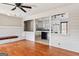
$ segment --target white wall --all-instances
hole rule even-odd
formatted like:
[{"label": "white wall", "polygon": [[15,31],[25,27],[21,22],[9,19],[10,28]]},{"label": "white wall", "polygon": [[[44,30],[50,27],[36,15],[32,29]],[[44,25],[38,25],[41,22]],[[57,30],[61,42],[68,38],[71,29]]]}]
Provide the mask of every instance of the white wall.
[{"label": "white wall", "polygon": [[46,12],[40,13],[35,15],[31,15],[25,19],[33,19],[47,16],[54,15],[60,13],[67,13],[69,16],[69,20],[68,18],[69,22],[69,28],[68,32],[69,34],[65,36],[64,35],[56,34],[52,34],[51,37],[50,44],[54,46],[59,47],[70,50],[79,52],[79,46],[78,48],[79,42],[79,4],[71,4],[71,5],[58,8],[50,10]]},{"label": "white wall", "polygon": [[21,27],[9,26],[0,26],[0,36],[1,34],[4,35],[2,34],[6,35],[4,34],[12,35],[16,35],[20,37],[22,36],[23,28]]},{"label": "white wall", "polygon": [[6,15],[0,14],[0,26],[13,26],[22,27],[22,22],[21,24],[22,20],[23,19],[16,17],[8,16]]},{"label": "white wall", "polygon": [[[63,35],[56,35],[52,34],[51,45],[57,46],[63,48],[70,50],[77,51],[79,52],[79,47],[76,45],[79,45],[79,35],[78,37],[79,33],[79,10],[78,12],[79,8],[78,9],[79,5],[79,4],[75,4],[73,5],[61,8],[56,9],[56,11],[61,11],[62,13],[62,11],[69,14],[69,28],[68,32],[69,34],[65,36]],[[54,38],[54,39],[53,40],[53,38]]]},{"label": "white wall", "polygon": [[23,27],[22,23],[22,19],[21,18],[13,17],[1,14],[0,15],[0,35],[3,34],[1,35],[5,34],[3,35],[7,34],[12,35],[16,35],[20,37],[21,38],[23,30],[23,29],[22,25]]}]

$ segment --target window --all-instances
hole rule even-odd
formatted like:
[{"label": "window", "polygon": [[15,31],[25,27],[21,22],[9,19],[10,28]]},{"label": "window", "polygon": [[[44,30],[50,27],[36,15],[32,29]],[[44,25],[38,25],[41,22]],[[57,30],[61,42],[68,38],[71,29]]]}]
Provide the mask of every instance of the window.
[{"label": "window", "polygon": [[66,21],[64,22],[60,22],[60,33],[64,35],[66,35],[68,32],[68,22]]}]

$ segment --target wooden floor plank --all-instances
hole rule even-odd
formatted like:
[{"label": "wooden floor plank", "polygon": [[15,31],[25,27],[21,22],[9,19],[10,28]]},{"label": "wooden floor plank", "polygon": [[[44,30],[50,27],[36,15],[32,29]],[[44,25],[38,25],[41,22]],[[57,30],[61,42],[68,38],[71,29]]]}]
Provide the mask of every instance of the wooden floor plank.
[{"label": "wooden floor plank", "polygon": [[22,40],[20,41],[19,41],[11,43],[0,45],[0,52],[6,53],[10,56],[79,56],[79,53],[74,52],[62,49],[50,46],[38,43],[36,43],[26,40]]}]

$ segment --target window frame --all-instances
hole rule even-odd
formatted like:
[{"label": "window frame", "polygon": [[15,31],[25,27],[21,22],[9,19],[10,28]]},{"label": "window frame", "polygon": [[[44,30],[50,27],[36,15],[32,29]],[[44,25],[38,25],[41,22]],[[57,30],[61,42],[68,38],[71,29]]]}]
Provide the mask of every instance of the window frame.
[{"label": "window frame", "polygon": [[[68,32],[68,21],[62,21],[64,22],[60,22],[60,34],[66,35]],[[63,33],[62,26],[64,25],[61,25],[65,23],[66,24],[65,28],[66,27],[65,31],[66,29],[66,33]]]}]

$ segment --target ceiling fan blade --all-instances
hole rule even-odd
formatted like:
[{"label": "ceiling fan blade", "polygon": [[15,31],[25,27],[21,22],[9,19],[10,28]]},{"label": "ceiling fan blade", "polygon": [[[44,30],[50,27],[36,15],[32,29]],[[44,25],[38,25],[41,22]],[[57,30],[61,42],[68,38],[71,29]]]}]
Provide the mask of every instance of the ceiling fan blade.
[{"label": "ceiling fan blade", "polygon": [[12,9],[10,10],[15,10],[17,8],[15,7]]},{"label": "ceiling fan blade", "polygon": [[1,3],[4,4],[14,6],[15,6],[15,5],[7,3]]},{"label": "ceiling fan blade", "polygon": [[23,12],[26,12],[23,8],[19,7]]},{"label": "ceiling fan blade", "polygon": [[22,7],[32,9],[32,7],[30,6],[20,6]]}]

